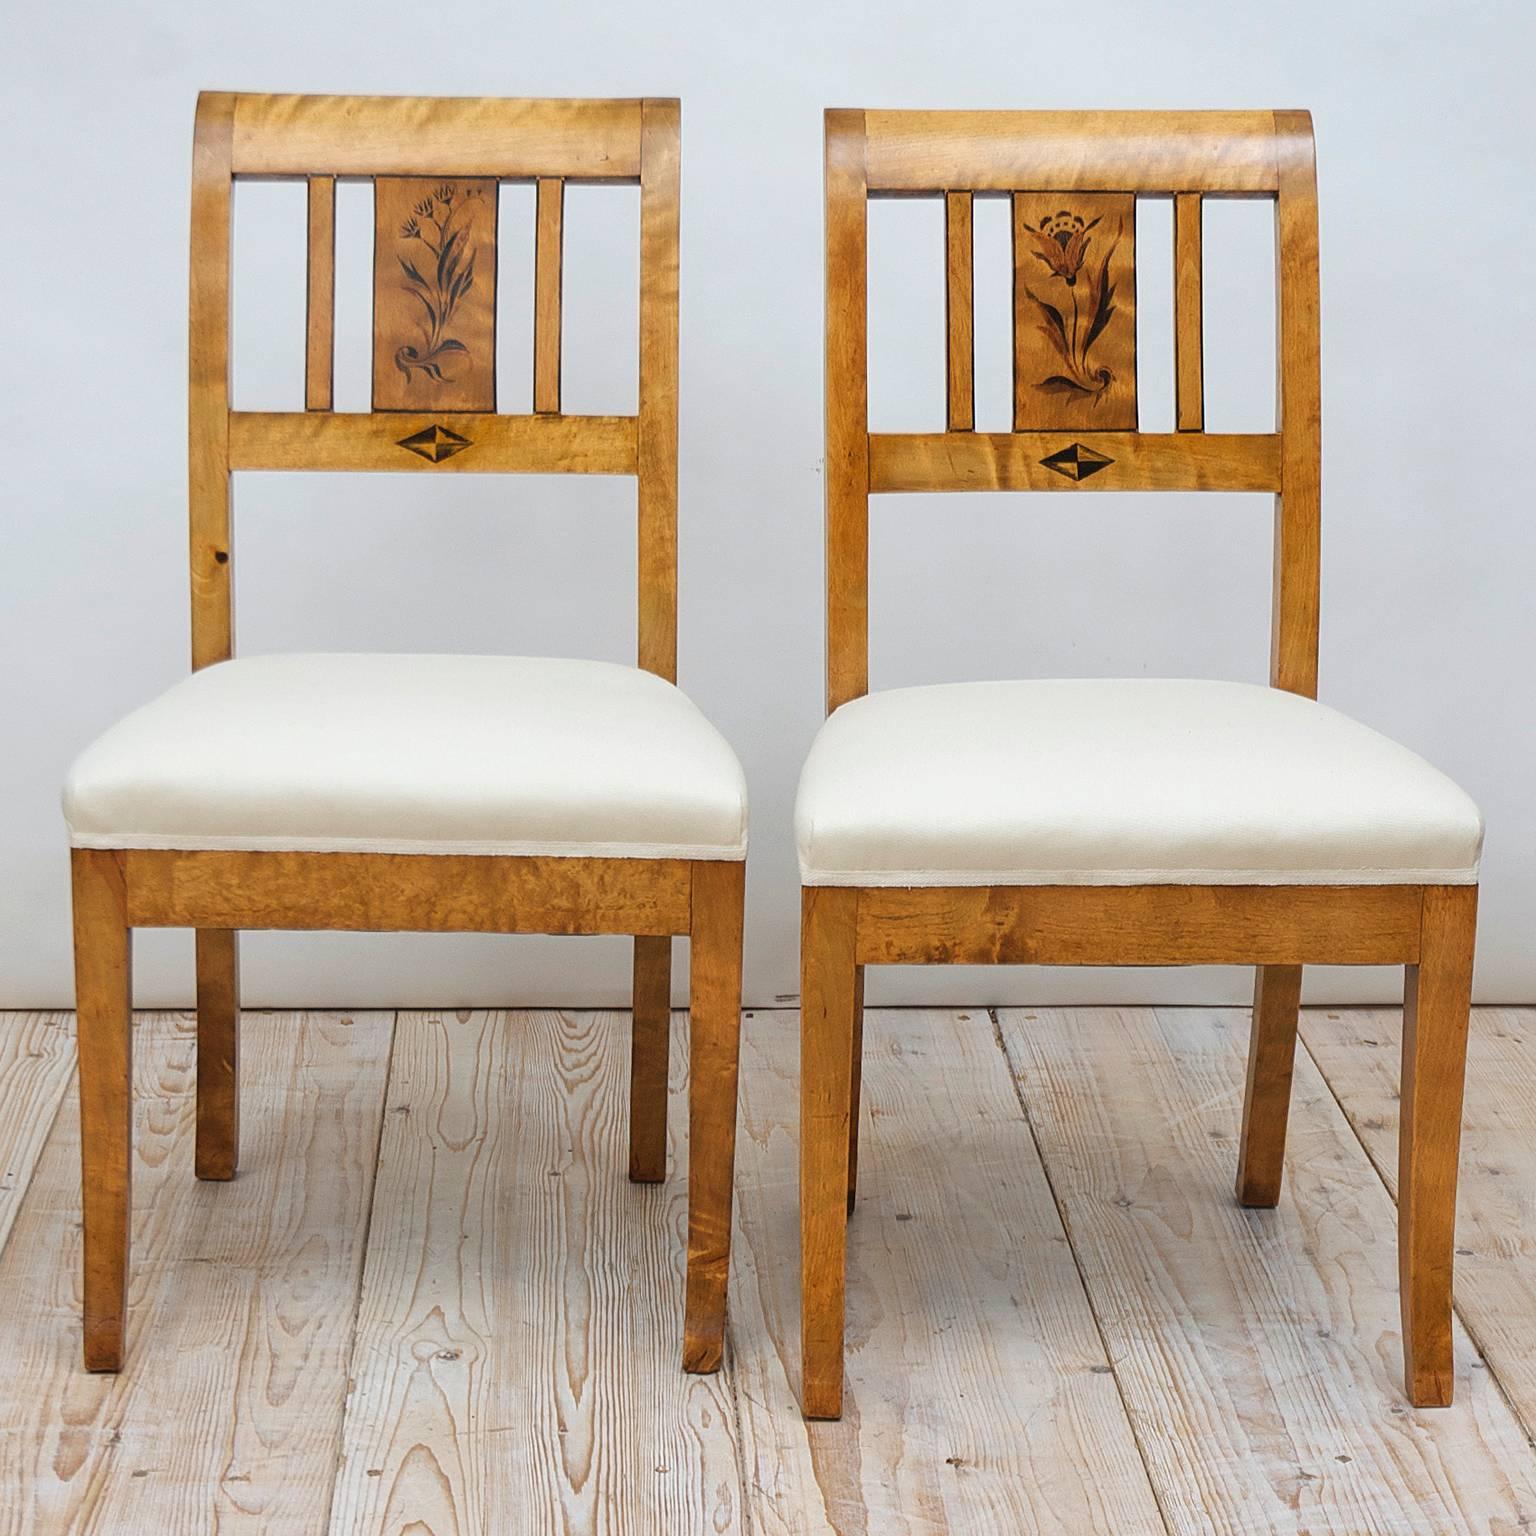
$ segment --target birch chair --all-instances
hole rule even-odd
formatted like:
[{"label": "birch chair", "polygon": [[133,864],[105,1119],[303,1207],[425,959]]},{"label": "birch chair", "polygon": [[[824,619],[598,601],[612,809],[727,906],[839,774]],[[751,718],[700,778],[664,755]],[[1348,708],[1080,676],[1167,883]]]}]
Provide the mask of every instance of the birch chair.
[{"label": "birch chair", "polygon": [[[864,967],[870,963],[1253,964],[1257,975],[1236,1195],[1246,1207],[1278,1202],[1303,964],[1403,964],[1407,970],[1398,1212],[1406,1392],[1415,1405],[1449,1404],[1453,1390],[1451,1285],[1456,1177],[1482,827],[1476,808],[1456,786],[1408,751],[1317,702],[1320,462],[1317,216],[1312,128],[1306,112],[1138,113],[835,111],[826,116],[826,347],[827,719],[804,766],[795,818],[802,878],[802,1121],[803,1407],[810,1417],[838,1417],[842,1403],[846,1224],[855,1199]],[[1276,498],[1271,687],[1193,680],[1021,680],[869,692],[867,643],[869,498],[874,493],[954,491],[1266,491]],[[932,434],[870,434],[867,416],[867,199],[916,195],[943,197],[947,218],[948,427]],[[1219,436],[1203,430],[1201,202],[1230,195],[1275,203],[1279,317],[1277,430]],[[1010,433],[975,432],[972,404],[972,212],[977,195],[1011,199],[1014,277],[1014,422]],[[1135,202],[1140,195],[1173,197],[1177,431],[1138,431],[1135,344]]]},{"label": "birch chair", "polygon": [[[665,1177],[671,937],[691,938],[690,1184],[684,1366],[712,1372],[722,1353],[734,1153],[746,806],[742,773],[729,747],[676,686],[676,572],[679,106],[675,100],[516,101],[203,94],[196,118],[191,221],[190,487],[192,676],[108,730],[75,763],[64,796],[72,843],[84,1182],[84,1353],[87,1369],[115,1372],[123,1363],[131,1165],[130,939],[134,926],[181,926],[197,930],[197,1175],[207,1180],[235,1176],[238,1132],[237,930],[267,928],[635,935],[629,1176],[643,1182]],[[296,470],[403,471],[426,477],[475,471],[634,475],[638,487],[638,665],[508,657],[292,655],[233,660],[231,471]],[[639,415],[578,417],[560,411],[562,188],[582,182],[638,182],[641,192]],[[292,414],[231,411],[229,397],[231,182],[246,177],[302,178],[308,185],[307,409]],[[373,410],[349,415],[332,410],[335,178],[372,180],[375,221]],[[534,414],[497,414],[494,386],[497,184],[537,184]]]}]

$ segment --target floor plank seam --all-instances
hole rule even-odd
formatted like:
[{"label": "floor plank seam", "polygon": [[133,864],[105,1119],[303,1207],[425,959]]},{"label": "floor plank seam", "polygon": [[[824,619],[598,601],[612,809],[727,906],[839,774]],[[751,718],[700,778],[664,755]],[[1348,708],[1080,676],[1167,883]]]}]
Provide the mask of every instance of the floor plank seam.
[{"label": "floor plank seam", "polygon": [[[1536,1438],[1532,1425],[1509,1392],[1493,1366],[1477,1329],[1456,1298],[1453,1283],[1452,1304],[1455,1315],[1462,1325],[1484,1368],[1531,1448],[1536,1451]],[[1357,1127],[1324,1068],[1306,1040],[1303,1032],[1298,1028],[1298,1045],[1308,1056],[1370,1166],[1382,1184],[1395,1212],[1398,1208],[1396,1196],[1382,1167]]]},{"label": "floor plank seam", "polygon": [[390,1015],[390,1041],[385,1063],[381,1095],[385,1102],[381,1105],[374,1157],[368,1182],[367,1211],[361,1236],[351,1326],[343,1382],[343,1399],[337,1453],[333,1459],[326,1517],[322,1530],[329,1532],[335,1528],[336,1501],[347,1440],[346,1429],[352,1406],[351,1402],[361,1306],[370,1252],[374,1209],[382,1144],[389,1113],[388,1098],[391,1088],[401,1010],[393,1010]]},{"label": "floor plank seam", "polygon": [[1056,1182],[1025,1098],[1019,1072],[1002,1034],[998,1007],[988,1007],[986,1011],[997,1047],[1002,1055],[1005,1067],[1061,1225],[1085,1301],[1101,1346],[1105,1362],[1115,1383],[1117,1395],[1166,1536],[1174,1536],[1174,1528],[1160,1488],[1153,1475],[1149,1456],[1128,1401],[1120,1374],[1114,1362],[1098,1309],[1077,1251],[1067,1210],[1057,1191]]},{"label": "floor plank seam", "polygon": [[[20,1190],[16,1208],[16,1214],[5,1234],[4,1242],[0,1242],[0,1261],[4,1260],[19,1224],[22,1208],[30,1197],[34,1186],[37,1165],[51,1140],[64,1104],[71,1094],[77,1092],[78,1074],[78,1058],[65,1079],[63,1088],[55,1100],[48,1121],[47,1128],[37,1142],[38,1149],[28,1173],[25,1187]],[[75,1032],[69,1027],[74,1015],[69,1011],[60,1011],[55,1015],[60,1023],[70,1030],[71,1038]]]},{"label": "floor plank seam", "polygon": [[739,1380],[735,1367],[734,1327],[728,1312],[721,1369],[728,1373],[732,1411],[733,1445],[737,1470],[741,1529],[745,1536],[751,1536],[755,1528],[749,1493],[749,1478],[744,1452],[743,1416],[739,1390]]}]

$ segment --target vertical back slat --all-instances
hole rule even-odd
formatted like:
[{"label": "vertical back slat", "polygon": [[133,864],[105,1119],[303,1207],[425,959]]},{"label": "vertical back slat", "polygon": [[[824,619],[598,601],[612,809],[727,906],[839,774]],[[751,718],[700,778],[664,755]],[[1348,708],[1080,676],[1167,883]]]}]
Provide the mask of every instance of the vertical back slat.
[{"label": "vertical back slat", "polygon": [[1131,193],[1103,192],[1041,193],[1024,191],[1013,194],[1014,328],[1014,430],[1133,431],[1137,429],[1135,225],[1135,198]]},{"label": "vertical back slat", "polygon": [[305,409],[327,412],[333,408],[335,261],[335,177],[314,175],[308,179],[306,366]]},{"label": "vertical back slat", "polygon": [[1203,374],[1202,201],[1199,193],[1180,193],[1174,197],[1174,326],[1177,430],[1198,432],[1204,430]]},{"label": "vertical back slat", "polygon": [[826,459],[825,472],[826,520],[828,712],[868,691],[868,512],[869,478],[867,358],[867,201],[865,119],[862,111],[835,108],[826,113],[826,357],[825,368]]},{"label": "vertical back slat", "polygon": [[1315,158],[1310,114],[1299,110],[1275,113],[1278,166],[1277,222],[1278,336],[1278,425],[1282,438],[1281,494],[1277,497],[1272,623],[1271,682],[1278,687],[1315,698],[1317,689],[1320,567],[1320,438],[1321,416],[1319,333],[1318,240]]},{"label": "vertical back slat", "polygon": [[678,278],[680,110],[676,100],[646,99],[642,111],[638,495],[638,665],[675,682],[677,661],[677,500]]},{"label": "vertical back slat", "polygon": [[498,219],[498,181],[495,177],[463,178],[381,176],[374,179],[373,371],[372,404],[375,411],[493,412],[496,407],[496,304]]},{"label": "vertical back slat", "polygon": [[204,92],[199,98],[195,126],[191,205],[189,341],[189,510],[192,662],[194,670],[229,657],[233,647],[232,553],[228,443],[229,403],[230,227],[234,95]]},{"label": "vertical back slat", "polygon": [[535,261],[534,358],[533,410],[537,413],[560,414],[563,240],[563,179],[545,177],[537,182]]},{"label": "vertical back slat", "polygon": [[952,431],[974,431],[974,301],[973,200],[971,192],[948,192],[945,197],[946,227],[947,430]]}]

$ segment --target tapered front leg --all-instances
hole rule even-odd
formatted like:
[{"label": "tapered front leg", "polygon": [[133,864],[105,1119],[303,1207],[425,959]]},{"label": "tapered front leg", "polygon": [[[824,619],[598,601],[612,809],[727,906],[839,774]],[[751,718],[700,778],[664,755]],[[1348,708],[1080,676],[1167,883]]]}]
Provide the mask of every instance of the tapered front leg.
[{"label": "tapered front leg", "polygon": [[633,966],[629,1178],[638,1182],[661,1182],[666,1174],[668,1077],[672,944],[671,937],[641,936],[634,940]]},{"label": "tapered front leg", "polygon": [[1400,1284],[1407,1395],[1417,1407],[1448,1406],[1454,1395],[1452,1304],[1455,1209],[1475,936],[1477,889],[1473,886],[1427,887],[1424,892],[1419,965],[1406,970],[1398,1192]]},{"label": "tapered front leg", "polygon": [[197,1081],[195,1172],[199,1179],[219,1181],[234,1179],[238,1163],[239,1123],[239,1015],[238,932],[221,929],[199,929],[196,933]]},{"label": "tapered front leg", "polygon": [[72,855],[74,931],[82,1163],[84,1364],[91,1371],[118,1371],[122,1366],[131,1216],[131,935],[127,923],[123,856],[115,851],[75,850]]},{"label": "tapered front leg", "polygon": [[837,1418],[841,1415],[843,1390],[847,1219],[850,1195],[850,1133],[853,1097],[853,1050],[858,983],[855,955],[857,891],[843,888],[809,887],[802,890],[801,969],[801,1118],[802,1407],[808,1418]]},{"label": "tapered front leg", "polygon": [[741,1000],[744,862],[702,861],[693,864],[690,966],[689,1195],[684,1361],[686,1371],[704,1374],[718,1369],[722,1359],[731,1239]]},{"label": "tapered front leg", "polygon": [[1255,971],[1255,987],[1236,1188],[1238,1201],[1246,1207],[1273,1207],[1278,1203],[1282,1181],[1287,1125],[1292,1087],[1302,975],[1300,966],[1260,966]]}]

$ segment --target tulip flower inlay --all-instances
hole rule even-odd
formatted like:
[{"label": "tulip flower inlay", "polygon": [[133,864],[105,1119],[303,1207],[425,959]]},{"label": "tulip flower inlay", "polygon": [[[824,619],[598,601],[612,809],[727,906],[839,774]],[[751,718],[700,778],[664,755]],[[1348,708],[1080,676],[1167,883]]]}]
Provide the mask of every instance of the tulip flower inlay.
[{"label": "tulip flower inlay", "polygon": [[1046,298],[1024,283],[1024,291],[1038,312],[1039,328],[1061,366],[1037,382],[1035,387],[1044,393],[1070,395],[1098,403],[1115,380],[1114,371],[1091,358],[1093,347],[1116,312],[1110,268],[1123,229],[1118,221],[1113,232],[1099,229],[1101,217],[1090,219],[1065,208],[1040,219],[1038,225],[1022,225],[1033,244],[1032,254],[1045,268]]}]

